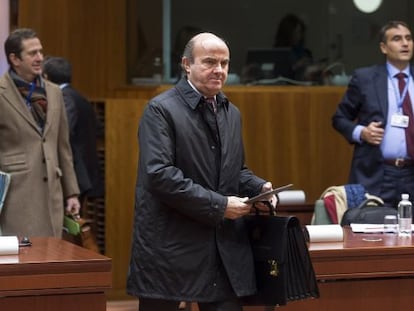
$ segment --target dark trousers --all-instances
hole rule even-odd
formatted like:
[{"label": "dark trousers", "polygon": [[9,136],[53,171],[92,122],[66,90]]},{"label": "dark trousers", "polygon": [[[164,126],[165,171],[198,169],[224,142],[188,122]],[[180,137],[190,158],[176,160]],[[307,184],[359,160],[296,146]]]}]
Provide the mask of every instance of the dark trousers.
[{"label": "dark trousers", "polygon": [[[177,311],[178,309],[179,302],[167,300],[157,299],[139,298],[139,311],[156,311],[160,310],[165,311]],[[217,302],[203,303],[199,302],[198,307],[200,311],[242,311],[242,306],[238,298],[233,299],[224,301]]]},{"label": "dark trousers", "polygon": [[383,199],[385,205],[390,206],[396,208],[398,203],[401,199],[401,193],[407,193],[410,197],[409,199],[412,203],[414,200],[414,166],[400,168],[388,165],[384,165],[384,178],[382,184],[381,191],[379,196]]}]

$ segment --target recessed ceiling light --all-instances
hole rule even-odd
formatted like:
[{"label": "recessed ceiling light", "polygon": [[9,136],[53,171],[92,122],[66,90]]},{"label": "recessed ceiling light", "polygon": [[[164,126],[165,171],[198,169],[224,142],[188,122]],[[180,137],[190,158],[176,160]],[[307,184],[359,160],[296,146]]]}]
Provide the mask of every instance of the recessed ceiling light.
[{"label": "recessed ceiling light", "polygon": [[356,6],[359,11],[366,13],[371,13],[375,11],[379,8],[382,3],[382,0],[353,0],[354,5]]}]

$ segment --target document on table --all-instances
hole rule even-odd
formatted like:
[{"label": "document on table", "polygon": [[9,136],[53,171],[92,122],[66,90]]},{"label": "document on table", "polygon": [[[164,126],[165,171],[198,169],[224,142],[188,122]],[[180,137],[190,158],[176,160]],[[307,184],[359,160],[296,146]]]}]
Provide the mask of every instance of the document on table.
[{"label": "document on table", "polygon": [[288,184],[283,186],[261,193],[258,195],[250,198],[246,201],[243,203],[249,204],[257,202],[264,200],[268,197],[274,194],[276,194],[285,190],[293,186],[293,184]]},{"label": "document on table", "polygon": [[[382,224],[363,224],[351,223],[350,225],[353,232],[356,233],[383,233],[384,231],[384,225]],[[414,225],[412,225],[412,230],[414,233]]]}]

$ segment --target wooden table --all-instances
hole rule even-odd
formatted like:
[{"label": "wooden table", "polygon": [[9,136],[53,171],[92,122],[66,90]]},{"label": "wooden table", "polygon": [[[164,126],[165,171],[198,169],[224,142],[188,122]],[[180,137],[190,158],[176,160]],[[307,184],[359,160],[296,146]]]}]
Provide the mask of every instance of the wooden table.
[{"label": "wooden table", "polygon": [[18,255],[0,256],[0,310],[62,311],[106,311],[106,298],[105,291],[111,289],[111,259],[57,238],[32,238],[33,245],[29,247],[21,247]]},{"label": "wooden table", "polygon": [[[318,282],[320,293],[320,298],[290,302],[286,305],[277,308],[267,307],[244,307],[244,311],[263,311],[267,310],[306,311],[386,311],[409,310],[413,309],[414,299],[414,239],[400,238],[396,235],[386,234],[360,234],[353,233],[348,226],[344,230],[344,242],[326,243],[313,243],[309,245],[309,249]],[[191,310],[195,311],[199,309],[192,303]]]},{"label": "wooden table", "polygon": [[344,231],[344,242],[338,243],[312,243],[309,247],[313,265],[319,282],[320,299],[293,302],[282,308],[288,310],[316,310],[321,311],[333,310],[338,311],[345,310],[349,311],[368,310],[376,311],[387,310],[398,310],[411,309],[414,302],[414,245],[412,239],[406,239],[390,234],[367,234],[353,233],[348,226]]}]

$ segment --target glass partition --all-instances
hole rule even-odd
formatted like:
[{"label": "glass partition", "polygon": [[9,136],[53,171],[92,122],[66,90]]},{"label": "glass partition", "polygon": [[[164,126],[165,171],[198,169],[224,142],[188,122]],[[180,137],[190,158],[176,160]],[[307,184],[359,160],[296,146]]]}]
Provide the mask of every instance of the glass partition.
[{"label": "glass partition", "polygon": [[[186,0],[175,1],[171,0],[128,0],[128,38],[127,42],[128,82],[133,83],[154,83],[153,75],[156,70],[153,65],[158,57],[162,62],[164,83],[174,83],[180,74],[179,60],[185,43],[191,35],[199,31],[212,31],[226,40],[230,46],[231,54],[230,72],[235,76],[242,77],[246,66],[247,53],[249,49],[259,49],[274,48],[275,38],[281,20],[289,13],[296,15],[305,25],[304,40],[304,47],[311,52],[312,62],[322,75],[327,70],[336,73],[345,72],[350,75],[355,68],[382,62],[384,58],[379,51],[377,33],[381,26],[390,19],[403,20],[411,24],[414,4],[408,0],[385,1],[375,12],[368,14],[359,11],[351,0],[320,0],[314,1],[292,0],[261,0],[259,5],[255,0],[212,0],[205,2]],[[316,83],[324,83],[324,79],[318,79]]]}]

